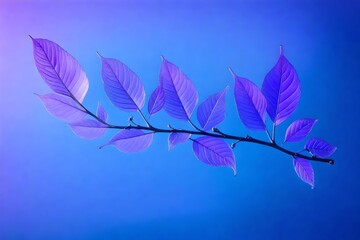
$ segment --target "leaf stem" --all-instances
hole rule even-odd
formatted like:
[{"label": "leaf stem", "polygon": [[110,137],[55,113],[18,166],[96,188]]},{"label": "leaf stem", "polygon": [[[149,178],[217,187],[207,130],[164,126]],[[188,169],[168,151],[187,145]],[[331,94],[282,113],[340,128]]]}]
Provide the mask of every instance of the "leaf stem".
[{"label": "leaf stem", "polygon": [[200,132],[204,132],[204,133],[206,132],[196,126],[191,120],[192,119],[188,118],[188,121],[192,127]]},{"label": "leaf stem", "polygon": [[273,143],[274,143],[273,139],[272,139],[268,130],[266,126],[265,129],[265,130],[270,142]]},{"label": "leaf stem", "polygon": [[275,138],[276,132],[276,127],[275,123],[273,123],[272,134],[272,139],[275,143],[276,142]]},{"label": "leaf stem", "polygon": [[141,110],[139,109],[138,108],[138,112],[147,125],[148,127],[152,127],[152,126],[143,114]]}]

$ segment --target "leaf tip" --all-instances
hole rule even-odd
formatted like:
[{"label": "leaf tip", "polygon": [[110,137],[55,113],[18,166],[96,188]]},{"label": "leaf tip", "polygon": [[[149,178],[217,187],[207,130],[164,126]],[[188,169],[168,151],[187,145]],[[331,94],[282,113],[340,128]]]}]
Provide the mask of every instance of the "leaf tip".
[{"label": "leaf tip", "polygon": [[101,60],[104,58],[97,50],[96,53]]},{"label": "leaf tip", "polygon": [[99,145],[99,149],[101,149],[111,144],[112,143],[108,143],[104,144],[100,146]]},{"label": "leaf tip", "polygon": [[162,55],[161,54],[161,59],[162,61],[166,61],[165,57]]},{"label": "leaf tip", "polygon": [[32,93],[41,100],[44,98],[41,98],[45,95],[41,95],[37,93]]},{"label": "leaf tip", "polygon": [[283,54],[283,45],[280,45],[280,56],[284,55]]},{"label": "leaf tip", "polygon": [[230,66],[229,68],[228,68],[230,72],[235,79],[236,75]]},{"label": "leaf tip", "polygon": [[38,40],[37,42],[38,39],[35,38],[30,35],[28,35],[31,40],[33,45],[38,44]]}]

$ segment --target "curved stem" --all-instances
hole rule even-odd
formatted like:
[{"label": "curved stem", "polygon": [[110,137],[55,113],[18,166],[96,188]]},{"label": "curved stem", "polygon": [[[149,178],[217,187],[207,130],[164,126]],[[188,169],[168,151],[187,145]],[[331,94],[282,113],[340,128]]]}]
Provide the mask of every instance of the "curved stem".
[{"label": "curved stem", "polygon": [[[147,130],[160,133],[174,133],[172,132],[181,133],[188,133],[194,135],[200,135],[226,139],[232,140],[236,140],[238,142],[248,142],[266,146],[271,147],[293,157],[297,157],[302,158],[313,161],[324,162],[331,164],[334,164],[334,160],[330,159],[319,158],[315,156],[309,156],[288,150],[280,146],[275,143],[265,141],[247,136],[249,137],[244,137],[229,135],[224,133],[220,134],[190,130],[182,129],[166,129],[152,128],[144,126],[131,126],[125,128],[130,129],[136,129]],[[124,129],[124,126],[113,126],[108,128],[120,129]]]},{"label": "curved stem", "polygon": [[192,127],[200,132],[206,132],[196,126],[191,120],[192,119],[188,118],[188,121]]},{"label": "curved stem", "polygon": [[[218,129],[216,127],[214,132],[207,132],[200,129],[193,124],[189,118],[190,123],[196,130],[178,129],[173,128],[167,129],[163,129],[152,126],[144,117],[144,116],[139,109],[140,114],[144,119],[147,124],[147,126],[136,125],[136,126],[129,125],[127,126],[113,125],[106,122],[102,120],[86,108],[79,102],[74,98],[77,103],[82,106],[85,111],[91,116],[100,122],[106,125],[110,129],[137,129],[155,132],[156,133],[186,133],[196,135],[208,136],[236,141],[236,143],[243,142],[247,142],[267,146],[275,149],[293,157],[303,158],[312,161],[323,162],[325,163],[334,164],[334,160],[330,159],[321,158],[314,156],[310,156],[288,150],[276,144],[276,142],[270,138],[270,142],[258,139],[248,136],[245,137],[230,135],[222,132]],[[266,129],[268,136],[271,137],[267,129]]]}]

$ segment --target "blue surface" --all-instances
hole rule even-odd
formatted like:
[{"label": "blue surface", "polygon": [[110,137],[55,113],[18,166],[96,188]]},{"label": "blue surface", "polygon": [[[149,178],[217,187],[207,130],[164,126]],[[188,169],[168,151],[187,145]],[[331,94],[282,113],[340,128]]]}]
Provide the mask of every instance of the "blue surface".
[{"label": "blue surface", "polygon": [[[0,121],[0,239],[263,239],[360,239],[360,163],[358,154],[360,71],[360,5],[349,1],[316,3],[309,1],[297,4],[284,1],[251,3],[247,2],[210,3],[197,1],[174,1],[99,3],[66,2],[54,4],[27,1],[23,3],[2,2],[0,9],[0,102],[2,111]],[[141,77],[148,96],[156,86],[162,55],[179,66],[193,80],[201,100],[231,84],[231,91],[227,98],[227,117],[221,127],[224,131],[244,135],[250,132],[243,127],[237,115],[232,94],[233,81],[228,69],[230,65],[238,75],[246,77],[260,85],[265,75],[277,61],[280,43],[284,45],[285,54],[298,71],[302,86],[302,94],[299,106],[295,114],[278,128],[278,135],[281,140],[288,124],[297,118],[312,117],[319,119],[311,135],[323,138],[339,147],[334,155],[335,165],[314,163],[315,183],[314,190],[297,178],[289,157],[272,149],[250,144],[239,144],[236,149],[238,175],[234,178],[231,169],[210,167],[195,159],[190,142],[178,146],[171,152],[167,152],[167,135],[157,135],[150,149],[141,153],[126,155],[111,147],[99,150],[98,146],[107,141],[115,132],[108,131],[101,139],[93,141],[82,140],[75,136],[66,124],[51,117],[33,93],[46,93],[50,91],[38,74],[33,62],[32,47],[28,34],[53,40],[69,51],[82,65],[90,81],[90,89],[84,103],[94,111],[99,99],[109,113],[111,123],[126,124],[129,115],[115,108],[107,98],[101,84],[100,61],[94,51],[122,60]],[[154,125],[166,127],[169,122],[174,126],[185,126],[169,118],[163,111],[151,120]],[[301,149],[302,143],[287,146],[295,150]],[[266,139],[263,133],[251,134]],[[135,114],[135,120],[141,122],[140,118]]]}]

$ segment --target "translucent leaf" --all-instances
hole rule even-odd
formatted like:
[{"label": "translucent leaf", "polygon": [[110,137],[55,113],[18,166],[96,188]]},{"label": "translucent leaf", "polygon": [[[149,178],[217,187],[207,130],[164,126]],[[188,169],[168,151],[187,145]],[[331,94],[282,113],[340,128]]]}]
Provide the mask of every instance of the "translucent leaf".
[{"label": "translucent leaf", "polygon": [[123,63],[115,59],[109,58],[105,58],[99,55],[102,61],[102,77],[105,90],[106,94],[114,105],[123,110],[128,112],[132,112],[137,111],[143,107],[145,98],[145,92],[142,84],[138,76],[129,68]]},{"label": "translucent leaf", "polygon": [[77,60],[57,44],[51,41],[44,39],[36,39],[32,38],[33,42],[33,53],[36,66],[41,76],[53,91],[59,94],[71,97],[75,97],[81,104],[85,96],[89,87],[89,83],[87,78]]},{"label": "translucent leaf", "polygon": [[300,119],[293,122],[287,129],[285,136],[285,142],[294,142],[302,140],[306,138],[311,131],[313,127],[317,121],[317,119],[313,119],[305,118],[304,119]]},{"label": "translucent leaf", "polygon": [[197,117],[200,124],[204,131],[207,131],[215,127],[219,124],[225,119],[226,111],[226,94],[229,88],[229,86],[227,86],[224,90],[211,96],[204,101],[204,102],[199,105],[197,112]]},{"label": "translucent leaf", "polygon": [[41,100],[49,113],[58,118],[67,122],[75,122],[81,120],[85,117],[86,113],[84,109],[76,102],[71,98],[63,95],[52,93],[44,95],[38,95],[36,94]]},{"label": "translucent leaf", "polygon": [[84,119],[78,122],[72,123],[71,122],[70,126],[73,132],[78,136],[82,138],[91,139],[95,139],[100,137],[104,134],[107,129],[107,126],[95,120],[88,119]]},{"label": "translucent leaf", "polygon": [[338,148],[329,143],[324,140],[317,138],[312,138],[308,140],[305,146],[305,149],[309,150],[312,154],[318,157],[324,157],[322,158],[330,157],[336,150]]},{"label": "translucent leaf", "polygon": [[266,100],[256,85],[247,79],[236,76],[230,69],[230,70],[234,77],[235,81],[235,87],[234,94],[239,116],[243,123],[248,129],[255,130],[265,130],[265,125],[264,120],[265,122],[266,107],[267,105]]},{"label": "translucent leaf", "polygon": [[198,159],[206,164],[213,166],[227,166],[233,169],[235,176],[236,173],[235,157],[232,150],[228,144],[224,141],[218,138],[206,136],[193,140],[193,149],[195,154]]},{"label": "translucent leaf", "polygon": [[164,108],[167,113],[172,117],[181,120],[189,120],[190,117],[198,101],[198,94],[193,84],[181,70],[176,66],[172,63],[163,58],[163,60],[160,72],[160,83],[163,89],[165,97],[165,101]]},{"label": "translucent leaf", "polygon": [[125,129],[123,130],[122,130],[109,141],[108,143],[101,147],[101,148],[108,145],[113,145],[121,151],[126,153],[130,153],[137,152],[144,150],[150,146],[152,142],[153,138],[153,134],[152,132],[146,133],[141,130],[137,129]]},{"label": "translucent leaf", "polygon": [[160,111],[163,107],[165,103],[165,96],[163,90],[161,86],[158,86],[151,95],[148,104],[148,111],[150,115],[151,116],[155,114]]},{"label": "translucent leaf", "polygon": [[169,151],[172,150],[175,145],[182,143],[188,140],[191,136],[191,134],[185,133],[176,133],[174,132],[169,134],[168,145]]},{"label": "translucent leaf", "polygon": [[107,122],[108,118],[108,115],[104,108],[101,105],[99,101],[97,109],[97,114],[96,112],[97,117],[98,117],[105,122]]},{"label": "translucent leaf", "polygon": [[295,69],[289,61],[285,57],[283,53],[282,46],[280,49],[280,55],[278,60],[276,64],[265,77],[262,87],[262,91],[267,101],[267,111],[272,121],[277,125],[281,123],[285,120],[295,111],[299,101],[301,92],[300,87],[300,82],[297,74]]},{"label": "translucent leaf", "polygon": [[314,188],[314,172],[312,167],[310,161],[307,160],[302,158],[295,157],[293,160],[294,168],[296,173],[301,180],[308,184],[313,188]]}]

